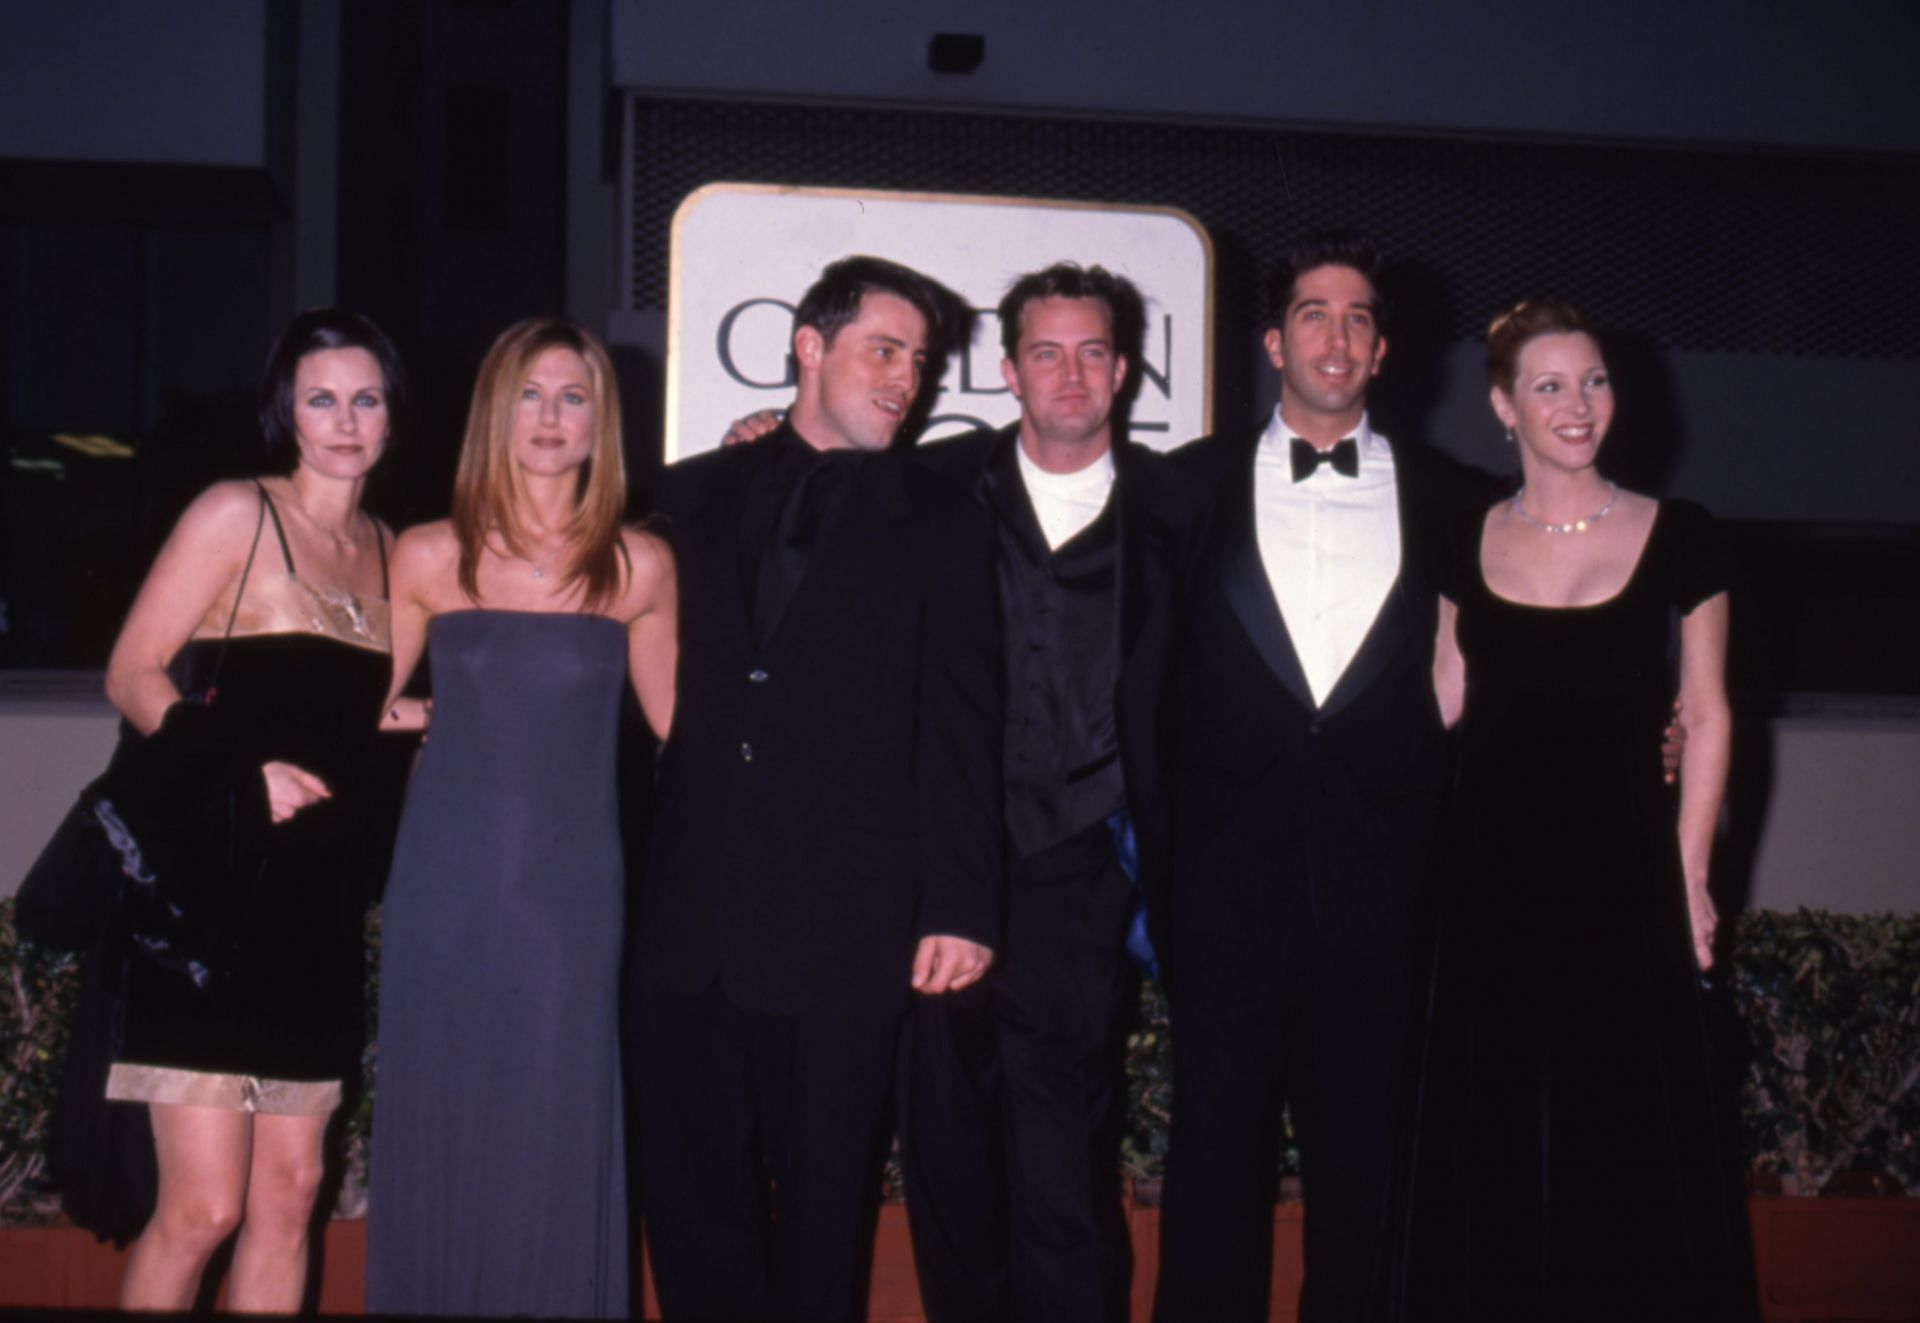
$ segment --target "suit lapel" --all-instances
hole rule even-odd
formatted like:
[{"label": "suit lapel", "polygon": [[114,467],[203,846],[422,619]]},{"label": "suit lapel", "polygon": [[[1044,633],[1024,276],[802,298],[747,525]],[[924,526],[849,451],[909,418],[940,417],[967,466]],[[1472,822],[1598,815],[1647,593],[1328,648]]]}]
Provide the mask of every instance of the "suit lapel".
[{"label": "suit lapel", "polygon": [[1220,547],[1222,590],[1245,633],[1280,683],[1310,712],[1316,705],[1260,556],[1255,521],[1253,467],[1257,436],[1245,449],[1221,495]]}]

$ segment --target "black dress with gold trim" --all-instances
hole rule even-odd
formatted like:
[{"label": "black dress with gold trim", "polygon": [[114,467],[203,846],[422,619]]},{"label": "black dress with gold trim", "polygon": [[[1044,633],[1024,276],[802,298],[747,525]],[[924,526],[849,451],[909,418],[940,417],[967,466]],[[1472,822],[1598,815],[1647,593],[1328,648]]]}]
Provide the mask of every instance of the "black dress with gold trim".
[{"label": "black dress with gold trim", "polygon": [[[219,661],[211,705],[240,769],[282,760],[319,776],[332,794],[267,830],[264,865],[241,879],[224,879],[200,898],[214,907],[231,955],[218,975],[202,988],[174,970],[136,958],[129,963],[124,1041],[108,1084],[109,1097],[289,1112],[321,1112],[338,1103],[340,1081],[354,1077],[365,1037],[363,917],[390,846],[394,789],[383,765],[376,723],[391,673],[388,603],[318,586],[299,577],[278,516],[267,502],[280,555],[258,546],[252,571],[215,601],[172,667],[183,692],[194,692]],[[230,616],[234,626],[220,657]]]}]

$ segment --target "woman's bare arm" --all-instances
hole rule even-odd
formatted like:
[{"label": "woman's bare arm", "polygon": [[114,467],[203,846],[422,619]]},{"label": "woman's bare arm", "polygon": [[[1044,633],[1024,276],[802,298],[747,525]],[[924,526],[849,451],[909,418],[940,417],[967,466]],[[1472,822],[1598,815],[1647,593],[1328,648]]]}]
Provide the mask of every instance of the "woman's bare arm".
[{"label": "woman's bare arm", "polygon": [[677,659],[677,577],[673,554],[662,539],[639,531],[625,534],[632,577],[629,591],[634,612],[628,624],[628,663],[631,682],[653,733],[664,742],[670,731],[674,708]]},{"label": "woman's bare arm", "polygon": [[260,524],[261,497],[251,483],[225,481],[204,492],[182,514],[142,584],[109,658],[105,685],[107,697],[136,730],[148,735],[158,728],[168,708],[183,697],[168,674],[168,666],[205,617],[217,596],[240,575]]},{"label": "woman's bare arm", "polygon": [[1731,713],[1724,681],[1729,612],[1727,594],[1721,593],[1700,604],[1682,620],[1680,693],[1687,717],[1687,739],[1682,753],[1678,834],[1697,958],[1702,969],[1709,967],[1717,917],[1708,891],[1710,858],[1728,774],[1731,744]]},{"label": "woman's bare arm", "polygon": [[457,568],[457,549],[448,523],[440,522],[406,530],[396,541],[390,564],[390,599],[392,679],[382,711],[381,730],[423,730],[427,711],[424,704],[404,702],[400,697],[418,664],[425,647],[426,630],[434,612],[435,589],[444,586],[442,580]]},{"label": "woman's bare arm", "polygon": [[1438,600],[1439,611],[1433,670],[1434,689],[1445,728],[1451,729],[1461,717],[1464,707],[1465,663],[1457,642],[1457,607],[1443,595]]}]

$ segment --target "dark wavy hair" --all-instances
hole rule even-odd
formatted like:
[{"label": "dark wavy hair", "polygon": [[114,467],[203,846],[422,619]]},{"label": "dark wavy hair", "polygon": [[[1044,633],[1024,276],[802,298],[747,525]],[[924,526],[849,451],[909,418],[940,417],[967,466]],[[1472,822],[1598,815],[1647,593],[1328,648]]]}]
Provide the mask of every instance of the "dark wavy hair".
[{"label": "dark wavy hair", "polygon": [[1131,282],[1097,265],[1084,268],[1073,262],[1060,262],[1016,279],[997,307],[1004,353],[1009,360],[1017,359],[1021,317],[1026,304],[1048,298],[1091,299],[1101,302],[1107,310],[1110,329],[1116,352],[1131,358],[1137,354],[1144,316],[1141,296]]},{"label": "dark wavy hair", "polygon": [[892,294],[911,304],[926,319],[930,357],[945,343],[950,320],[940,288],[927,278],[905,266],[877,257],[858,255],[831,262],[803,296],[795,311],[794,326],[818,329],[829,348],[841,329],[858,317],[865,295],[873,289]]},{"label": "dark wavy hair", "polygon": [[310,309],[295,316],[279,335],[268,357],[259,392],[258,417],[267,459],[274,465],[292,465],[298,451],[293,415],[293,390],[299,362],[308,354],[322,350],[360,348],[373,355],[383,376],[389,421],[388,448],[396,442],[400,430],[398,421],[405,404],[406,384],[399,354],[386,333],[369,318],[339,308]]},{"label": "dark wavy hair", "polygon": [[1309,233],[1296,240],[1270,274],[1267,286],[1267,325],[1271,328],[1282,328],[1295,296],[1297,281],[1302,275],[1324,266],[1343,266],[1359,272],[1373,288],[1374,322],[1384,329],[1389,319],[1387,301],[1381,287],[1382,258],[1373,241],[1358,231],[1347,229],[1326,229]]}]

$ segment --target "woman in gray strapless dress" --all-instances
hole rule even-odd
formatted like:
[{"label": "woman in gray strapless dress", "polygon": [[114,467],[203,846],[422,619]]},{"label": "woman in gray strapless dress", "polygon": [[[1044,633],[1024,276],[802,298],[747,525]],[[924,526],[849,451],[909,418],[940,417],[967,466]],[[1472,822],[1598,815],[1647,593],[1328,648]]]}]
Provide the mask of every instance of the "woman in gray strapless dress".
[{"label": "woman in gray strapless dress", "polygon": [[431,735],[409,791],[384,912],[366,1305],[379,1313],[626,1317],[629,1267],[617,1030],[624,880],[615,791],[615,750],[622,680],[630,676],[656,734],[670,719],[674,652],[672,560],[656,538],[618,525],[624,497],[612,370],[596,340],[572,324],[546,318],[509,329],[482,363],[451,519],[403,534],[394,556],[396,693],[428,642],[435,691]]}]

